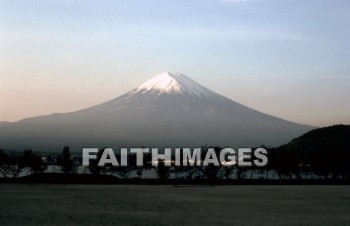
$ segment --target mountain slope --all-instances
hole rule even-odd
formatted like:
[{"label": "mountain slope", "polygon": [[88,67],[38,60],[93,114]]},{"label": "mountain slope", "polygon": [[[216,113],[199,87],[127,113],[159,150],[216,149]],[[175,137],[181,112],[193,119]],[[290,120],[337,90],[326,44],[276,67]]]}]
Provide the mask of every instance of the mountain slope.
[{"label": "mountain slope", "polygon": [[100,147],[106,146],[119,147],[123,146],[130,147],[145,146],[149,147],[200,146],[204,144],[226,146],[253,146],[262,144],[271,145],[279,145],[287,142],[292,138],[304,133],[313,128],[284,120],[253,110],[216,93],[202,86],[184,75],[166,72],[155,77],[127,93],[108,102],[75,112],[35,117],[0,126],[0,148],[29,148],[58,150],[64,145],[69,145],[74,148],[89,147],[87,146]]}]

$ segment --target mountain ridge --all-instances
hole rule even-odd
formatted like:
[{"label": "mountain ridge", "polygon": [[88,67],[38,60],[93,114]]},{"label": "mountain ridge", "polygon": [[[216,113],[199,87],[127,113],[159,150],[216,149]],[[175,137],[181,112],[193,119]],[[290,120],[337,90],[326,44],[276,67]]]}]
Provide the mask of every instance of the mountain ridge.
[{"label": "mountain ridge", "polygon": [[168,146],[187,146],[191,147],[204,145],[235,146],[277,145],[287,142],[291,139],[311,129],[311,126],[302,125],[260,112],[236,102],[209,89],[199,84],[182,74],[166,72],[148,80],[132,90],[112,100],[87,108],[73,112],[34,117],[0,126],[0,144],[5,147],[14,148],[41,148],[58,149],[65,145],[80,148],[88,146],[95,146],[99,147],[108,146],[114,147],[149,146],[163,147]]}]

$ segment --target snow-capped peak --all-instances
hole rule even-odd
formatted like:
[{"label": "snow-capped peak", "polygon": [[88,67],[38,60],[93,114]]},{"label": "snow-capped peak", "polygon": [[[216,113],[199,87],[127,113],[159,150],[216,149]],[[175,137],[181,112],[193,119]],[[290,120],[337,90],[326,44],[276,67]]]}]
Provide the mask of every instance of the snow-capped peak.
[{"label": "snow-capped peak", "polygon": [[181,85],[177,82],[175,78],[175,74],[169,72],[165,72],[165,73],[160,74],[145,82],[138,87],[137,91],[143,90],[141,91],[157,90],[168,93],[173,92],[180,92],[181,90]]},{"label": "snow-capped peak", "polygon": [[182,74],[176,73],[165,72],[156,76],[140,85],[134,92],[140,92],[145,93],[149,91],[155,91],[160,93],[158,94],[165,93],[187,93],[199,96],[212,94],[212,91],[200,85],[188,77]]}]

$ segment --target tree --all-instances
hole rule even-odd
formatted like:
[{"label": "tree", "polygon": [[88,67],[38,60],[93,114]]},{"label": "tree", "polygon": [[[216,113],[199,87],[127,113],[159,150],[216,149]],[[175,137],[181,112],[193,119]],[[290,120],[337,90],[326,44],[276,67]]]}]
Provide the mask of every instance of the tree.
[{"label": "tree", "polygon": [[11,171],[10,163],[8,154],[3,151],[5,150],[0,150],[0,172],[2,175],[2,176],[6,178],[10,173]]},{"label": "tree", "polygon": [[218,167],[213,164],[209,164],[205,169],[204,174],[206,178],[207,179],[212,180],[217,179],[218,169],[219,171]]},{"label": "tree", "polygon": [[164,159],[160,159],[158,162],[157,172],[156,170],[159,179],[162,180],[167,179],[169,176],[169,167],[165,166],[165,162]]},{"label": "tree", "polygon": [[64,146],[61,156],[58,159],[58,166],[59,164],[61,166],[61,170],[65,173],[70,173],[75,172],[75,167],[73,163],[73,161],[71,157],[70,151],[68,146]]},{"label": "tree", "polygon": [[284,178],[292,179],[294,174],[297,178],[299,175],[299,164],[298,159],[296,153],[287,149],[285,145],[275,149],[270,149],[269,160],[270,163],[272,168],[276,171],[280,179],[286,179]]},{"label": "tree", "polygon": [[101,158],[105,148],[102,149],[101,148],[97,154],[97,158],[95,159],[91,159],[89,163],[89,171],[93,174],[102,174],[100,173],[104,174],[107,170],[108,169],[104,166],[98,166],[98,164]]},{"label": "tree", "polygon": [[224,170],[224,175],[222,175],[226,178],[224,179],[230,179],[231,173],[232,175],[233,169],[234,169],[232,165],[224,165],[223,167],[222,165],[223,172]]},{"label": "tree", "polygon": [[22,156],[23,167],[28,167],[32,173],[42,172],[41,173],[47,168],[47,166],[43,161],[42,156],[35,153],[31,150],[29,149],[25,149]]},{"label": "tree", "polygon": [[236,169],[236,178],[239,179],[244,179],[246,176],[246,171],[247,171],[246,167],[237,166]]},{"label": "tree", "polygon": [[24,159],[23,156],[20,156],[13,153],[12,153],[8,156],[9,162],[9,168],[13,178],[16,178],[21,173],[25,166],[23,159]]},{"label": "tree", "polygon": [[143,171],[143,167],[141,166],[136,166],[136,173],[138,176],[140,180],[142,177]]}]

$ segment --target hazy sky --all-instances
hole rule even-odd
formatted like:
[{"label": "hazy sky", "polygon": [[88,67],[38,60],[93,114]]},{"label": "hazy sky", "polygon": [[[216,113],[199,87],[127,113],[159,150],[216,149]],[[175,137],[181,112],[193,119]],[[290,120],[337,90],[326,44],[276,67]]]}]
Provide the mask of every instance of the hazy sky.
[{"label": "hazy sky", "polygon": [[0,121],[14,121],[31,116],[76,110],[109,100],[126,92],[159,73],[166,71],[183,73],[205,86],[234,100],[263,112],[296,122],[320,126],[338,123],[350,123],[350,1],[323,0],[227,0],[177,1],[127,0],[105,1],[0,0]]}]

